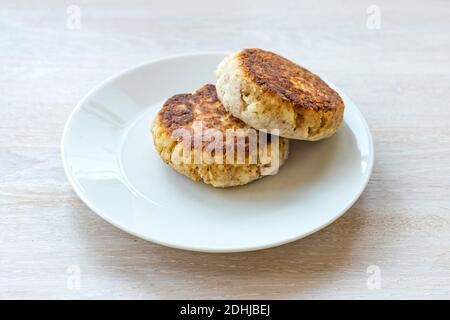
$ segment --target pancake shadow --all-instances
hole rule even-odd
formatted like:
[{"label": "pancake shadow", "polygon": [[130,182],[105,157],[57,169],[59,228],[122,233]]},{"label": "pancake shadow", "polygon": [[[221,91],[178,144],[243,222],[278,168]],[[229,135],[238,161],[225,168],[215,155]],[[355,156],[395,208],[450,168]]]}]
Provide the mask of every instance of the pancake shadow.
[{"label": "pancake shadow", "polygon": [[[192,252],[164,247],[134,237],[110,225],[99,218],[93,225],[91,214],[74,214],[74,227],[78,229],[80,241],[85,242],[84,260],[90,268],[103,270],[103,277],[109,277],[111,282],[120,279],[136,289],[142,298],[149,297],[166,299],[211,299],[232,298],[236,299],[273,298],[313,297],[323,289],[333,288],[333,282],[339,280],[343,273],[354,265],[360,265],[361,261],[357,254],[353,254],[354,245],[364,236],[364,218],[360,211],[365,205],[363,196],[342,218],[318,232],[295,242],[270,249],[251,252],[219,254]],[[365,285],[365,270],[361,269],[362,274],[361,285]],[[115,292],[103,291],[107,297],[115,296]],[[98,231],[101,227],[103,237],[99,239]],[[192,294],[186,295],[188,290],[192,290]],[[86,228],[86,224],[94,227]]]}]

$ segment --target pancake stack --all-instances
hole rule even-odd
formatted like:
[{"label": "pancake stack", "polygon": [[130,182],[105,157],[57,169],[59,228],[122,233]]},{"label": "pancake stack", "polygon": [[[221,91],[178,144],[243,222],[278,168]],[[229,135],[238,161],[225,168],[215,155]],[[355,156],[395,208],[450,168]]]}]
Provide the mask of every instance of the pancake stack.
[{"label": "pancake stack", "polygon": [[341,124],[344,111],[344,104],[340,96],[316,75],[289,60],[274,53],[258,49],[245,49],[228,56],[220,63],[216,71],[217,80],[216,85],[206,84],[193,93],[178,94],[168,99],[153,121],[152,130],[155,146],[163,161],[179,172],[196,181],[202,181],[215,187],[229,187],[243,185],[267,175],[276,174],[280,166],[284,164],[289,154],[289,139],[315,141],[332,136]]}]

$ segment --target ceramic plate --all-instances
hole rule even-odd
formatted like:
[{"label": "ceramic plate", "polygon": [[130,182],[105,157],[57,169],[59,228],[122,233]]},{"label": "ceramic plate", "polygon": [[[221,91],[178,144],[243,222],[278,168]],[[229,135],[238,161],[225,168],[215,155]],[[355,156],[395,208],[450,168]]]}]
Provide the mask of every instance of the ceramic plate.
[{"label": "ceramic plate", "polygon": [[277,175],[265,177],[245,186],[226,189],[217,189],[199,182],[194,182],[164,164],[155,150],[150,130],[150,123],[166,99],[177,93],[191,92],[207,83],[214,83],[214,70],[225,54],[221,53],[198,53],[165,58],[134,67],[107,80],[96,87],[78,104],[66,124],[62,144],[62,157],[68,179],[81,200],[97,214],[115,226],[138,237],[171,247],[206,252],[230,252],[255,250],[276,246],[302,238],[328,225],[342,215],[358,198],[368,182],[372,168],[374,156],[372,138],[365,120],[353,102],[337,88],[330,84],[343,98],[346,106],[344,122],[334,137],[318,142],[292,141],[290,157]]}]

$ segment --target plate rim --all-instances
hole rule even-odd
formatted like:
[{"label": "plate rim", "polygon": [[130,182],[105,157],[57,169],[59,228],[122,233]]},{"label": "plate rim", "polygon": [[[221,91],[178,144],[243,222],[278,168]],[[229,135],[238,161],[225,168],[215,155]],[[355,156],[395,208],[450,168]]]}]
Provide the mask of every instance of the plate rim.
[{"label": "plate rim", "polygon": [[253,245],[240,248],[231,248],[227,249],[221,248],[209,248],[175,244],[162,241],[134,231],[110,218],[91,201],[87,197],[70,172],[68,160],[65,156],[65,146],[69,130],[76,114],[80,111],[82,106],[89,98],[95,92],[117,79],[129,73],[149,65],[171,60],[193,56],[212,55],[226,55],[230,53],[226,51],[199,51],[197,52],[191,52],[175,54],[148,60],[144,62],[136,64],[114,74],[100,82],[87,92],[79,101],[69,115],[65,123],[61,139],[60,149],[64,172],[72,188],[83,203],[92,211],[97,215],[115,227],[138,238],[160,245],[181,250],[210,253],[222,253],[247,252],[267,249],[276,247],[302,239],[332,224],[346,213],[357,201],[367,186],[372,174],[375,159],[373,138],[368,124],[362,113],[353,101],[343,92],[331,82],[320,76],[326,83],[339,91],[339,94],[344,95],[346,99],[352,102],[355,111],[364,128],[369,144],[369,150],[368,165],[364,179],[359,189],[343,209],[332,218],[307,232],[297,236],[263,245]]}]

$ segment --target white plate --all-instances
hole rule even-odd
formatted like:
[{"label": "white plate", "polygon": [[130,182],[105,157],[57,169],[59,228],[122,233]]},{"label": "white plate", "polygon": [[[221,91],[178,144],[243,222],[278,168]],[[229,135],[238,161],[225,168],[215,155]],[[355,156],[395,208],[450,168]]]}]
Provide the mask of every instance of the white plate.
[{"label": "white plate", "polygon": [[110,78],[92,90],[77,106],[67,122],[62,143],[62,156],[66,173],[70,182],[78,195],[93,211],[112,224],[138,237],[171,247],[206,252],[230,252],[255,250],[276,246],[302,238],[328,225],[342,215],[358,198],[369,180],[373,163],[373,143],[367,124],[355,105],[346,95],[334,87],[344,99],[346,107],[343,125],[332,138],[317,142],[292,141],[290,158],[277,175],[269,176],[245,186],[226,189],[217,189],[202,183],[194,182],[164,164],[154,148],[150,131],[150,123],[165,100],[176,93],[192,92],[205,83],[214,83],[214,71],[224,53],[202,53],[165,58],[135,67]]}]

